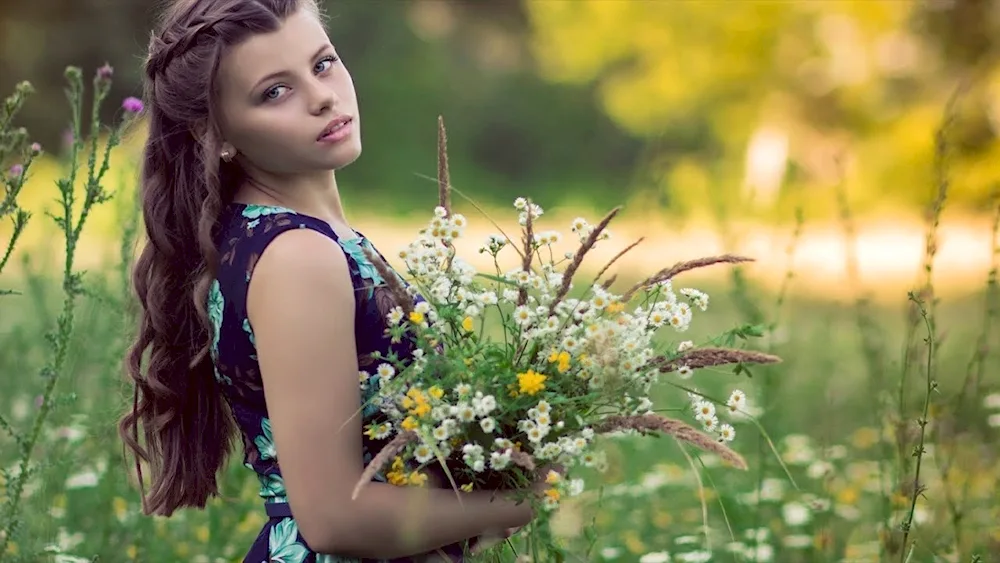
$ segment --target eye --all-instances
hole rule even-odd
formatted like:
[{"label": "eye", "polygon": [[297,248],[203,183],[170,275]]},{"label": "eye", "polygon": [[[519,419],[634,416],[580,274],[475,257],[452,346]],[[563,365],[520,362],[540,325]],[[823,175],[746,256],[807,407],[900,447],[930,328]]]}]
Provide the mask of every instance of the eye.
[{"label": "eye", "polygon": [[333,65],[339,58],[331,55],[323,58],[318,61],[314,67],[314,71],[318,74],[322,73],[330,69]]},{"label": "eye", "polygon": [[279,98],[282,93],[282,89],[288,88],[285,86],[281,85],[277,85],[265,91],[262,95],[262,101],[270,101]]}]

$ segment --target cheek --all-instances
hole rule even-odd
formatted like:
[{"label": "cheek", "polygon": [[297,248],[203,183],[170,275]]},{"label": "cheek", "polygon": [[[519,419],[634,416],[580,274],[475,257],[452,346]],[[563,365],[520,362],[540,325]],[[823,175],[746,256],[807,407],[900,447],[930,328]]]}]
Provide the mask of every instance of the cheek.
[{"label": "cheek", "polygon": [[305,144],[308,139],[308,134],[298,119],[283,112],[270,112],[266,115],[253,116],[246,119],[239,131],[234,134],[234,143],[246,157],[262,168],[273,169],[275,164],[288,161],[291,157],[305,149]]}]

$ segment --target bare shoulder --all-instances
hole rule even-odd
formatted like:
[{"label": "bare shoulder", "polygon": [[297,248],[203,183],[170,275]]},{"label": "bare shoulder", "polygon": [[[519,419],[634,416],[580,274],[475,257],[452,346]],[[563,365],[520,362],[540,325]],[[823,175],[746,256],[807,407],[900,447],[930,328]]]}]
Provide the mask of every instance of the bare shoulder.
[{"label": "bare shoulder", "polygon": [[328,289],[337,289],[337,285],[351,285],[347,261],[342,249],[334,240],[313,229],[302,228],[287,231],[279,235],[266,247],[254,268],[248,295],[248,308],[266,304],[276,290],[290,291],[298,288],[307,292],[314,284],[323,284]]}]

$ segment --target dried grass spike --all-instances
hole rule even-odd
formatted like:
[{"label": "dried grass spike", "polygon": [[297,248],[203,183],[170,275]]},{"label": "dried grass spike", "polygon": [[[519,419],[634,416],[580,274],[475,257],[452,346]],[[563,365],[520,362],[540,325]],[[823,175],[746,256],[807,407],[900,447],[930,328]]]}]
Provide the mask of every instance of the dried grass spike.
[{"label": "dried grass spike", "polygon": [[634,430],[642,432],[660,432],[673,437],[678,440],[691,444],[705,451],[717,454],[725,461],[739,469],[746,470],[748,465],[742,456],[716,439],[680,421],[655,414],[644,415],[628,416],[615,415],[606,418],[593,427],[595,433],[602,434],[622,430]]},{"label": "dried grass spike", "polygon": [[627,253],[644,241],[645,237],[641,237],[618,253],[599,271],[595,278],[595,284],[614,263]]},{"label": "dried grass spike", "polygon": [[576,253],[573,260],[564,272],[562,283],[557,293],[555,298],[549,306],[549,315],[553,312],[557,306],[569,291],[573,276],[582,263],[583,259],[589,250],[591,250],[605,228],[621,209],[620,206],[611,210],[595,227]]},{"label": "dried grass spike", "polygon": [[447,148],[447,136],[443,116],[438,115],[438,167],[437,176],[439,196],[439,205],[446,210],[446,217],[451,215],[450,189],[450,175],[448,163]]},{"label": "dried grass spike", "polygon": [[[525,214],[525,226],[524,243],[522,259],[522,270],[525,272],[530,272],[534,254],[533,247],[533,239],[534,237],[532,215],[531,210],[532,202],[528,198]],[[518,298],[517,305],[522,307],[527,301],[527,291],[526,287],[522,286],[518,290]]]},{"label": "dried grass spike", "polygon": [[530,472],[536,471],[536,465],[532,456],[529,454],[520,450],[513,450],[511,454],[511,462],[516,465]]},{"label": "dried grass spike", "polygon": [[391,269],[379,255],[363,244],[362,249],[366,257],[376,269],[385,282],[386,285],[390,290],[395,300],[406,316],[413,311],[413,300],[406,290],[395,271]]},{"label": "dried grass spike", "polygon": [[659,371],[663,373],[674,371],[682,365],[695,369],[713,366],[741,363],[756,364],[773,364],[782,362],[780,357],[756,351],[724,348],[696,348],[686,352],[681,356],[672,360],[668,360],[662,356],[653,359],[652,364],[658,367]]},{"label": "dried grass spike", "polygon": [[367,466],[356,484],[352,493],[352,500],[356,499],[361,491],[383,467],[409,444],[417,441],[417,434],[412,431],[405,431],[397,436],[382,448],[382,449]]},{"label": "dried grass spike", "polygon": [[716,264],[725,263],[738,263],[754,261],[754,259],[730,254],[708,257],[677,263],[670,267],[662,269],[645,280],[636,284],[625,293],[622,297],[622,302],[628,302],[634,294],[636,292],[645,287],[669,280],[681,273],[691,270]]}]

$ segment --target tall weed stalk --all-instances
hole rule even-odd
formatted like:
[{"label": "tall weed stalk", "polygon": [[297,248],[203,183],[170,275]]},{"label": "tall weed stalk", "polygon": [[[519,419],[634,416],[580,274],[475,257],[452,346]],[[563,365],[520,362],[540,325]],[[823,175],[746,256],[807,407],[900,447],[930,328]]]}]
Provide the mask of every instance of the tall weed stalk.
[{"label": "tall weed stalk", "polygon": [[[141,110],[141,103],[131,98],[123,106],[126,118],[105,131],[99,117],[101,108],[110,90],[113,72],[107,64],[96,72],[92,81],[93,94],[89,118],[89,130],[84,130],[84,81],[81,69],[69,66],[64,73],[68,84],[66,93],[72,112],[71,131],[73,136],[65,175],[56,182],[59,193],[58,212],[45,212],[59,228],[65,251],[62,267],[62,307],[55,320],[55,327],[46,334],[49,358],[39,372],[42,388],[37,411],[26,430],[21,430],[3,418],[3,428],[17,444],[19,454],[13,471],[3,469],[5,500],[0,510],[0,563],[11,560],[36,561],[36,554],[19,554],[15,543],[22,525],[23,500],[27,483],[43,471],[46,465],[32,459],[47,420],[59,403],[56,391],[58,383],[65,374],[68,349],[74,332],[78,298],[84,294],[84,272],[75,268],[76,252],[84,227],[93,208],[109,200],[111,195],[104,187],[104,178],[107,173],[112,149],[118,145],[128,119]],[[15,217],[15,236],[20,234],[29,214],[16,206],[16,197],[24,183],[28,167],[26,163],[19,171],[18,178],[9,184],[2,209]],[[23,144],[27,132],[10,132],[9,110],[0,116],[0,139],[12,139]],[[79,181],[83,184],[82,201],[78,201],[76,187]],[[37,155],[41,148],[34,146],[29,148],[30,154]],[[104,132],[108,135],[102,148],[98,143]],[[5,257],[11,254],[14,241],[10,241]],[[22,86],[14,96],[18,102],[18,92],[25,92],[29,89]],[[19,107],[19,103],[12,103],[6,108]]]}]

